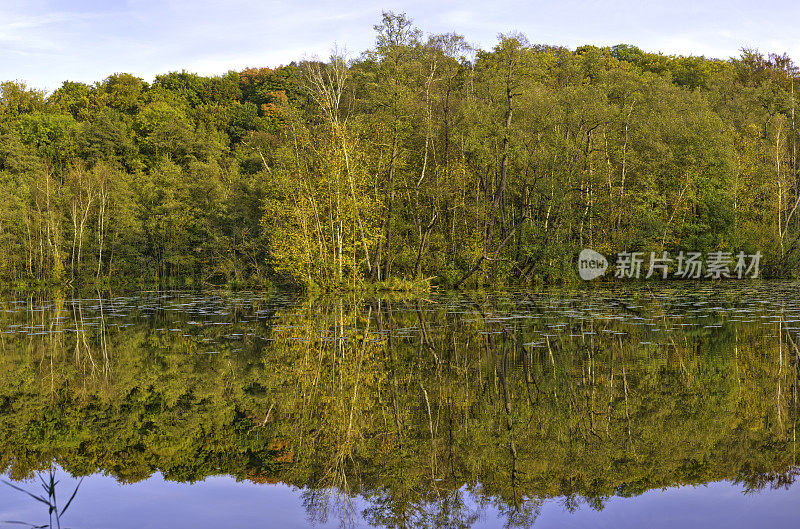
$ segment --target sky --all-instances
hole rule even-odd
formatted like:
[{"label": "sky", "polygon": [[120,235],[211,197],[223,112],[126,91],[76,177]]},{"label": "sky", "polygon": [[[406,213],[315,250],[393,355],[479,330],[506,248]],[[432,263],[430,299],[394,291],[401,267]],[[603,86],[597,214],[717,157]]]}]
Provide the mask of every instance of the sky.
[{"label": "sky", "polygon": [[648,51],[722,58],[736,57],[742,47],[756,48],[764,52],[786,52],[800,63],[800,3],[791,0],[731,1],[676,0],[666,1],[634,0],[561,0],[514,2],[503,0],[434,0],[374,3],[362,0],[317,1],[219,0],[0,0],[0,80],[23,80],[31,87],[53,91],[65,80],[93,83],[117,72],[131,73],[151,82],[156,74],[184,70],[205,75],[262,66],[273,67],[306,57],[327,57],[334,44],[355,56],[374,45],[374,25],[379,22],[383,9],[406,13],[424,33],[458,32],[478,48],[491,49],[500,33],[523,32],[530,42],[565,46],[631,44]]}]

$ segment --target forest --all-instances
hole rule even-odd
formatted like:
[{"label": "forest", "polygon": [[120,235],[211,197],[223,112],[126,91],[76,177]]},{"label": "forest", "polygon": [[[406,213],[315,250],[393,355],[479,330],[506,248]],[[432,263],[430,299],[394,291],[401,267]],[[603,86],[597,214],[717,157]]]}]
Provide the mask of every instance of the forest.
[{"label": "forest", "polygon": [[212,77],[181,71],[159,75],[150,83],[129,73],[117,73],[93,84],[66,81],[51,94],[16,80],[0,83],[0,277],[6,285],[95,285],[141,282],[195,286],[288,284],[325,290],[381,285],[406,289],[417,285],[467,286],[566,283],[576,280],[575,260],[585,246],[607,255],[623,251],[762,252],[762,276],[794,277],[800,261],[800,182],[798,175],[794,82],[799,71],[788,56],[744,48],[738,57],[723,59],[646,52],[632,45],[563,47],[532,43],[522,34],[501,34],[492,50],[475,49],[463,35],[423,33],[406,14],[385,12],[375,28],[374,48],[352,56],[335,49],[328,59],[307,58],[276,68],[255,67]]}]

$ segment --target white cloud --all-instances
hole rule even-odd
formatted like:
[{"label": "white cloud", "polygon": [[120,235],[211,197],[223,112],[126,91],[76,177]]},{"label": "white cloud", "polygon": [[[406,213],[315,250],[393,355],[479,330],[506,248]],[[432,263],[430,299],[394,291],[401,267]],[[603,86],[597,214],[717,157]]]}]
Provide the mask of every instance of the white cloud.
[{"label": "white cloud", "polygon": [[[53,89],[66,79],[94,82],[114,72],[127,71],[151,80],[156,73],[184,69],[205,74],[219,73],[248,66],[274,66],[309,55],[326,56],[334,42],[348,48],[353,56],[374,43],[373,25],[379,21],[381,8],[362,0],[347,2],[297,0],[291,3],[268,0],[36,0],[29,2],[0,0],[0,79],[24,79],[36,86]],[[726,58],[737,54],[741,46],[753,46],[765,51],[786,51],[800,59],[800,43],[793,25],[800,12],[798,5],[767,0],[755,4],[741,0],[647,2],[630,0],[602,2],[581,0],[514,2],[506,0],[491,2],[470,0],[435,2],[414,0],[385,6],[397,12],[406,11],[425,32],[457,32],[486,49],[493,45],[499,33],[517,30],[525,33],[532,42],[576,46],[588,43],[608,45],[626,42],[648,50]]]}]

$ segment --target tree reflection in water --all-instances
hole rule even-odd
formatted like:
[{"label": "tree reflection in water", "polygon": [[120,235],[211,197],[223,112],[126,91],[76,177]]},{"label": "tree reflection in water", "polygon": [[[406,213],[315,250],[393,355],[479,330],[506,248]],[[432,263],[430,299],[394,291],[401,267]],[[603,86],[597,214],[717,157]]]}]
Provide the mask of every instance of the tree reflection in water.
[{"label": "tree reflection in water", "polygon": [[324,521],[335,515],[347,525],[361,518],[374,527],[472,527],[488,505],[502,512],[509,526],[532,526],[546,501],[559,501],[568,509],[602,509],[609,498],[635,496],[652,489],[725,480],[740,484],[745,491],[789,487],[797,476],[796,443],[800,302],[789,283],[713,285],[707,283],[673,287],[439,295],[430,300],[340,298],[309,300],[287,295],[150,293],[129,297],[7,299],[0,318],[3,371],[0,377],[0,465],[11,479],[23,479],[58,465],[76,477],[107,472],[123,483],[138,482],[160,471],[168,481],[191,482],[222,474],[258,483],[282,482],[300,487],[310,521]]}]

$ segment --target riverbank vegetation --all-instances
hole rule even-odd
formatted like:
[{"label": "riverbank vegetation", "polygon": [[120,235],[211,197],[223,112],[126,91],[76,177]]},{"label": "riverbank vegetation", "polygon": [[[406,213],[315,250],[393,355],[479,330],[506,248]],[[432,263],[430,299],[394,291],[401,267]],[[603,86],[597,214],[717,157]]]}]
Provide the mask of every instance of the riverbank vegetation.
[{"label": "riverbank vegetation", "polygon": [[292,283],[316,289],[359,288],[367,283],[468,285],[572,281],[576,256],[583,246],[608,254],[624,251],[761,251],[763,275],[792,276],[797,268],[800,227],[795,89],[796,67],[787,56],[743,50],[739,57],[724,60],[647,53],[632,46],[566,48],[532,43],[520,34],[501,35],[492,50],[473,49],[461,35],[425,35],[405,16],[386,12],[376,29],[376,46],[352,58],[335,50],[327,60],[302,60],[277,68],[251,68],[210,78],[179,71],[157,76],[152,83],[122,72],[91,85],[69,81],[49,94],[18,81],[0,84],[0,242],[0,277],[13,284],[101,283],[144,280],[198,285]]}]

